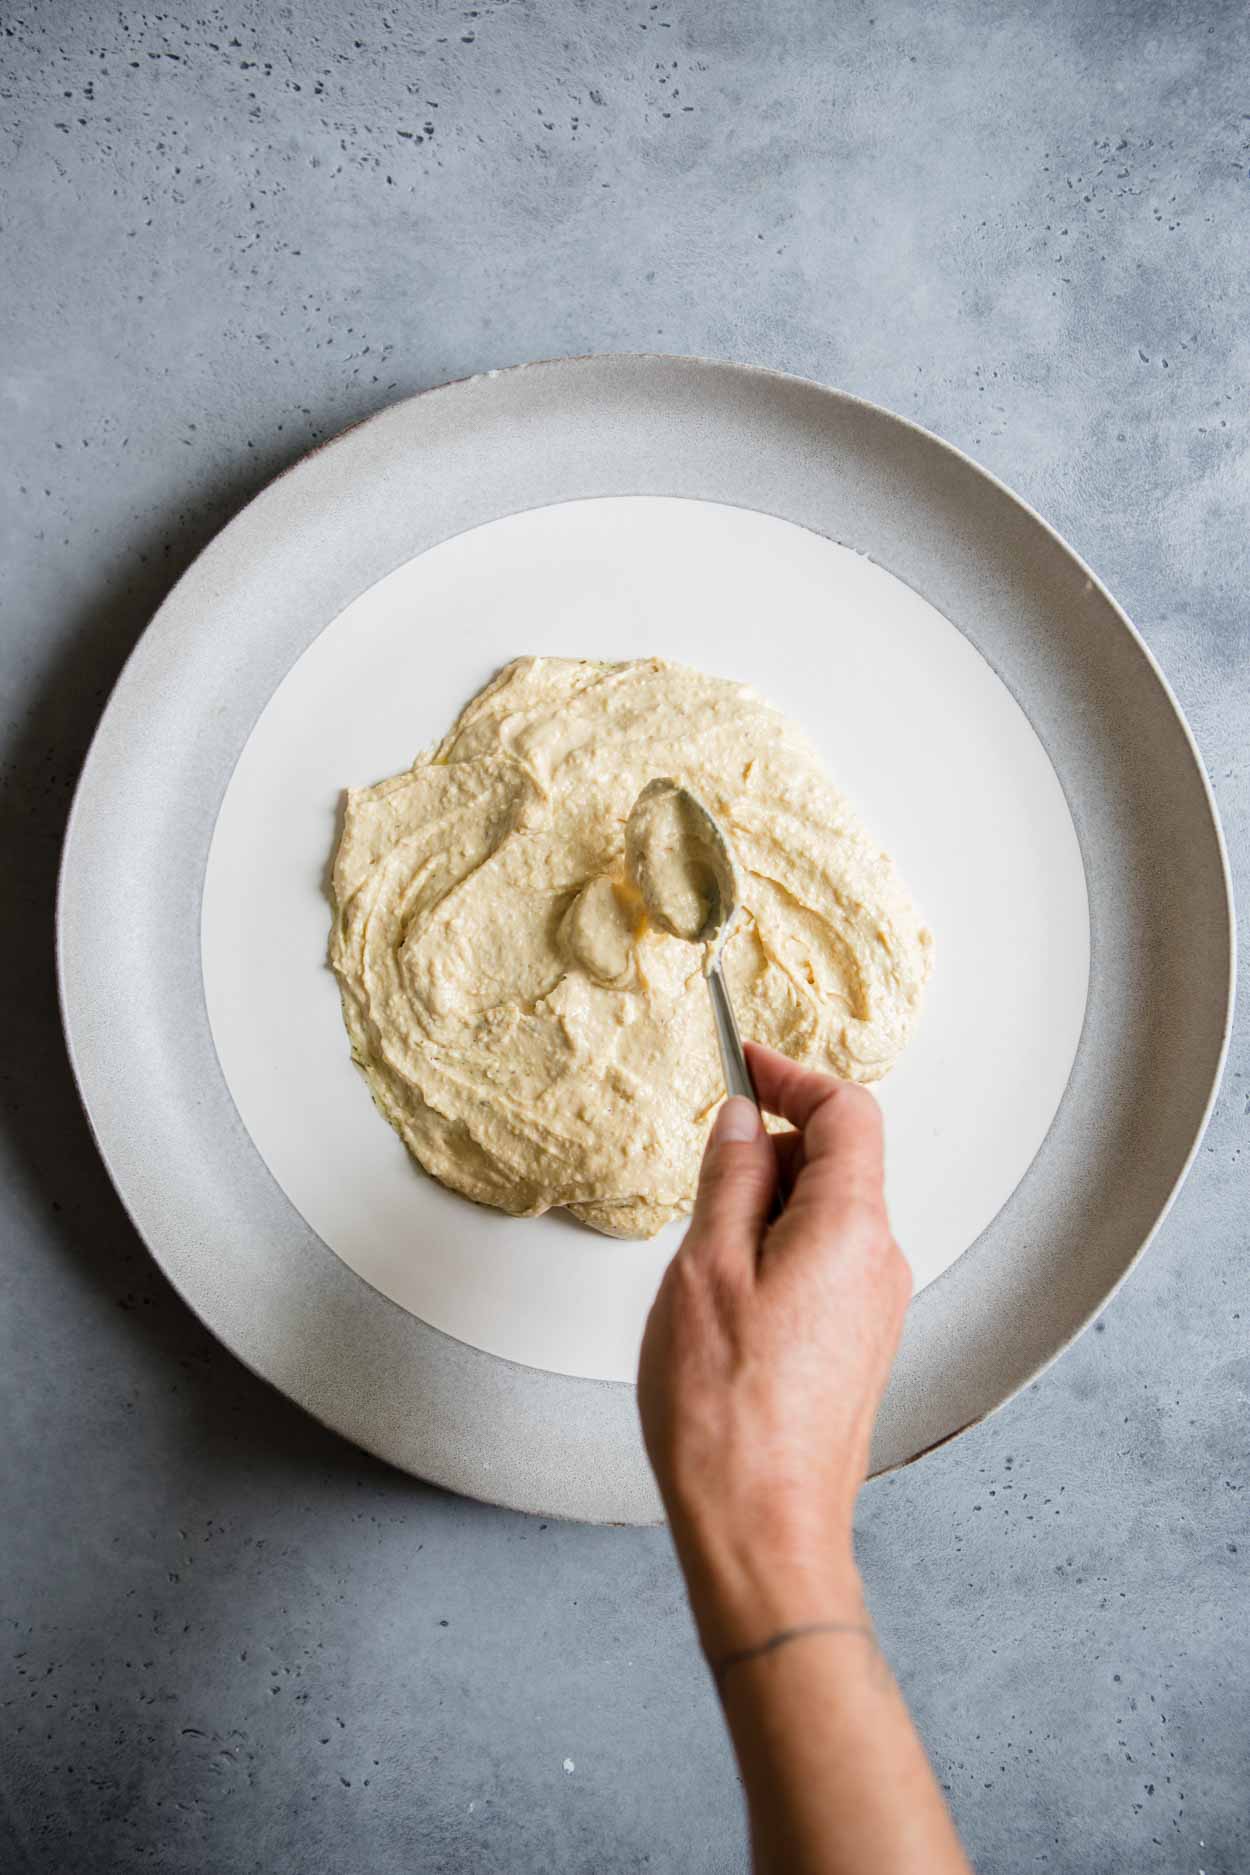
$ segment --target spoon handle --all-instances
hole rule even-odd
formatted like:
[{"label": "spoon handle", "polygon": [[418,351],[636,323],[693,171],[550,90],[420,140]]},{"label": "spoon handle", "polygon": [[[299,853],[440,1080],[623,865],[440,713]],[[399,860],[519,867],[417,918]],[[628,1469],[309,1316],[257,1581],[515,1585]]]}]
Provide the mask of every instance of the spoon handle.
[{"label": "spoon handle", "polygon": [[[707,971],[707,980],[713,1011],[727,1095],[746,1097],[762,1110],[744,1053],[728,990],[718,957]],[[777,1222],[786,1202],[779,1183],[774,1191],[768,1214],[769,1223]]]},{"label": "spoon handle", "polygon": [[729,994],[718,957],[707,971],[707,980],[712,1006],[727,1095],[746,1097],[758,1107],[759,1101],[747,1064]]}]

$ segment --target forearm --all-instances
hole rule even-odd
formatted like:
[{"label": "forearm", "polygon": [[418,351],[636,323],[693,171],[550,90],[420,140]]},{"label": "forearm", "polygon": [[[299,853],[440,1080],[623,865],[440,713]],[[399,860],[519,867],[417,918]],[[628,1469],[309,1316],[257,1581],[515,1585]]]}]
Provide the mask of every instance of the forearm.
[{"label": "forearm", "polygon": [[770,1214],[778,1175],[777,1152],[749,1101],[729,1099],[712,1130],[690,1228],[662,1283],[648,1322],[640,1360],[639,1402],[648,1449],[663,1493],[705,1652],[715,1674],[748,1795],[757,1875],[964,1875],[969,1871],[917,1734],[872,1635],[851,1550],[852,1509],[869,1464],[873,1424],[903,1325],[912,1277],[885,1214],[881,1114],[865,1090],[805,1070],[766,1050],[752,1049],[751,1064],[761,1102],[795,1128],[783,1141],[789,1195],[779,1219]]},{"label": "forearm", "polygon": [[722,1598],[706,1579],[695,1611],[705,1632],[739,1638],[739,1644],[710,1655],[745,1787],[757,1875],[863,1875],[967,1875],[968,1867],[918,1736],[876,1640],[853,1572],[830,1572],[821,1614],[816,1612],[814,1583],[804,1576],[792,1600],[780,1583],[764,1622]]}]

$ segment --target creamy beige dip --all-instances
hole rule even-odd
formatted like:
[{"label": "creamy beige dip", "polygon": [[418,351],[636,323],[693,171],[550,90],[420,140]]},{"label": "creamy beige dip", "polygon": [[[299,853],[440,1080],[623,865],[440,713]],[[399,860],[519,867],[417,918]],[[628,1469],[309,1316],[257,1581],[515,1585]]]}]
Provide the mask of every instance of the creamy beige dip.
[{"label": "creamy beige dip", "polygon": [[[647,1236],[690,1207],[706,1132],[724,1090],[699,948],[654,926],[624,860],[625,825],[639,792],[656,776],[671,776],[696,794],[726,832],[737,860],[742,907],[723,962],[743,1033],[847,1078],[873,1082],[893,1067],[916,1021],[932,944],[893,866],[830,782],[803,735],[747,687],[653,659],[614,665],[524,657],[507,666],[467,707],[442,743],[401,775],[349,794],[332,880],[336,912],[331,947],[353,1051],[379,1107],[421,1165],[454,1190],[517,1215],[565,1205],[594,1228],[618,1236]],[[698,918],[698,875],[685,904],[679,879],[675,928]]]}]

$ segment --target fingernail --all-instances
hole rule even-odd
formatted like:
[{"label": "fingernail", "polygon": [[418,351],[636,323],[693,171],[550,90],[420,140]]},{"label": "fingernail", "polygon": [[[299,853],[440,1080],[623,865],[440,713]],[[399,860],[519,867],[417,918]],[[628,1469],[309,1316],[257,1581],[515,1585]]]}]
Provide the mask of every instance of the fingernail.
[{"label": "fingernail", "polygon": [[760,1131],[760,1116],[753,1102],[744,1097],[735,1096],[726,1100],[715,1122],[714,1137],[716,1141],[748,1142],[755,1139]]}]

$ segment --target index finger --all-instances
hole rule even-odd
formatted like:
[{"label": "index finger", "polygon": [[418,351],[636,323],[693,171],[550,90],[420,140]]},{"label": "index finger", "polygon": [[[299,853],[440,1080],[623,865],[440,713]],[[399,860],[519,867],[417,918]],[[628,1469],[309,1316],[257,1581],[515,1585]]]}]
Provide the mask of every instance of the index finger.
[{"label": "index finger", "polygon": [[803,1134],[803,1164],[790,1205],[801,1196],[820,1196],[821,1201],[859,1199],[880,1203],[882,1198],[884,1148],[880,1109],[870,1093],[854,1082],[840,1081],[831,1075],[804,1068],[775,1051],[753,1043],[746,1046],[750,1067],[762,1107],[790,1121]]},{"label": "index finger", "polygon": [[779,1052],[754,1042],[748,1042],[745,1050],[760,1103],[766,1110],[786,1119],[802,1132],[817,1110],[841,1084],[828,1075],[806,1069]]}]

